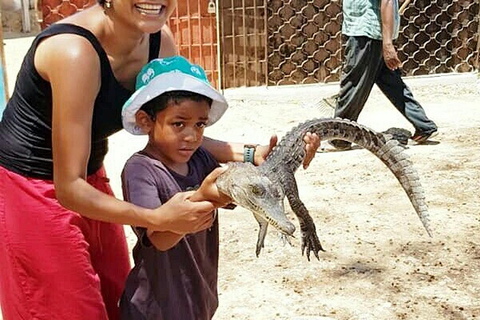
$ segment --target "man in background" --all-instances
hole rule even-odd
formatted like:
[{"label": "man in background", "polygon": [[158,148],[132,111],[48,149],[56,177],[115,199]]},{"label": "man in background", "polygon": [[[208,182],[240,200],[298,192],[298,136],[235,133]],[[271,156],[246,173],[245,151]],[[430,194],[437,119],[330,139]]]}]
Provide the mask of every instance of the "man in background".
[{"label": "man in background", "polygon": [[[400,24],[400,17],[398,7],[398,0],[343,0],[343,21],[342,32],[347,38],[344,65],[342,71],[339,96],[336,104],[335,117],[345,118],[356,121],[366,102],[375,83],[396,108],[415,128],[415,132],[411,138],[418,143],[425,143],[437,130],[436,124],[426,116],[425,112],[421,105],[414,99],[413,94],[401,78],[401,73],[399,69],[401,63],[398,57],[393,42],[398,36]],[[336,149],[345,150],[352,146],[349,142],[334,139],[331,143]]]}]

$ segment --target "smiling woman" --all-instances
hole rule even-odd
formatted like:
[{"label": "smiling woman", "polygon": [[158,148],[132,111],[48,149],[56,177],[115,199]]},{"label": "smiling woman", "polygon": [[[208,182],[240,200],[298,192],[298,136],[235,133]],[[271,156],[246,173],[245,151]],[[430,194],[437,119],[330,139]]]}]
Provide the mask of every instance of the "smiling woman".
[{"label": "smiling woman", "polygon": [[[46,318],[79,319],[119,319],[118,303],[130,265],[122,224],[129,224],[160,229],[178,229],[179,222],[188,233],[198,231],[195,224],[184,226],[182,222],[166,217],[161,213],[172,204],[185,212],[194,221],[209,213],[215,207],[209,202],[188,202],[178,199],[150,211],[113,198],[103,167],[103,160],[107,151],[107,137],[123,128],[120,117],[121,107],[133,92],[136,75],[144,64],[158,57],[174,55],[176,50],[172,36],[165,24],[177,1],[164,1],[155,4],[123,0],[107,0],[104,5],[98,4],[53,24],[44,30],[34,39],[18,74],[16,87],[5,109],[0,126],[0,232],[10,241],[0,241],[0,302],[4,319],[28,318],[32,313],[41,314]],[[24,299],[23,292],[37,292],[34,296]],[[43,301],[56,301],[47,305]]]}]

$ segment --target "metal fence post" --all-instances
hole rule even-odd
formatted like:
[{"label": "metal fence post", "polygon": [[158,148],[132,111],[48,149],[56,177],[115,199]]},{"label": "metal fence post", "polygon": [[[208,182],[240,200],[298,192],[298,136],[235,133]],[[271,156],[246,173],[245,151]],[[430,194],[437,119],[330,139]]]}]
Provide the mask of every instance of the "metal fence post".
[{"label": "metal fence post", "polygon": [[29,0],[23,0],[21,1],[22,7],[22,31],[26,33],[32,32],[31,31],[30,12],[30,7]]}]

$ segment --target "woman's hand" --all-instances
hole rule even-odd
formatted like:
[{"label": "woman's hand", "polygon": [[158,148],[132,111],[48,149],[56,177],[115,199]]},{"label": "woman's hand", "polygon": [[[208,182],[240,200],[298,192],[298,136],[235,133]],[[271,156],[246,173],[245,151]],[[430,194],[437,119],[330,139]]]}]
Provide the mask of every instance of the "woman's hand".
[{"label": "woman's hand", "polygon": [[203,181],[199,189],[195,191],[181,192],[176,194],[160,207],[153,210],[153,218],[149,227],[150,231],[168,231],[182,235],[190,233],[194,233],[211,227],[215,217],[214,213],[217,208],[222,207],[228,204],[232,201],[228,196],[218,191],[215,182],[218,176],[227,169],[223,167],[219,167],[212,171]]},{"label": "woman's hand", "polygon": [[[314,157],[319,146],[321,141],[317,134],[313,134],[309,132],[307,132],[304,137],[304,141],[306,144],[305,148],[306,154],[304,158],[303,164],[303,168],[307,169],[310,163]],[[255,154],[255,165],[259,165],[265,161],[267,157],[276,145],[278,140],[277,135],[273,135],[270,139],[269,145],[257,146]]]},{"label": "woman's hand", "polygon": [[[187,192],[181,192],[176,194],[160,207],[153,210],[153,216],[159,220],[157,221],[152,221],[149,229],[156,231],[169,231],[180,234],[194,233],[209,228],[212,224],[214,220],[214,211],[217,207],[209,201],[191,201],[190,198],[194,195],[196,191],[189,191]],[[159,228],[155,228],[156,224]]]}]

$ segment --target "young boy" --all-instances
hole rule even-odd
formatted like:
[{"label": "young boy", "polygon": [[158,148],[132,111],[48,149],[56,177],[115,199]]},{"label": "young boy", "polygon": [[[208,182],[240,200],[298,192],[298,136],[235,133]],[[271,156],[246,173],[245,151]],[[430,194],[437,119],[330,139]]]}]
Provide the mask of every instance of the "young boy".
[{"label": "young boy", "polygon": [[[201,147],[204,128],[218,120],[227,108],[227,103],[223,96],[210,86],[202,68],[191,64],[184,58],[177,56],[152,61],[143,68],[137,79],[137,91],[125,104],[122,113],[123,127],[132,134],[148,134],[149,138],[147,145],[142,151],[136,153],[127,161],[122,174],[122,185],[125,200],[146,208],[157,208],[179,192],[196,189],[189,201],[210,200],[221,206],[228,204],[230,200],[227,196],[219,194],[213,183],[221,168],[204,180],[219,165],[212,155]],[[218,223],[215,212],[212,217],[204,222],[204,230],[193,234],[183,234],[153,231],[143,228],[133,228],[139,239],[133,251],[135,265],[128,276],[120,304],[122,319],[189,320],[212,319],[218,305],[217,288],[218,258]]]}]

